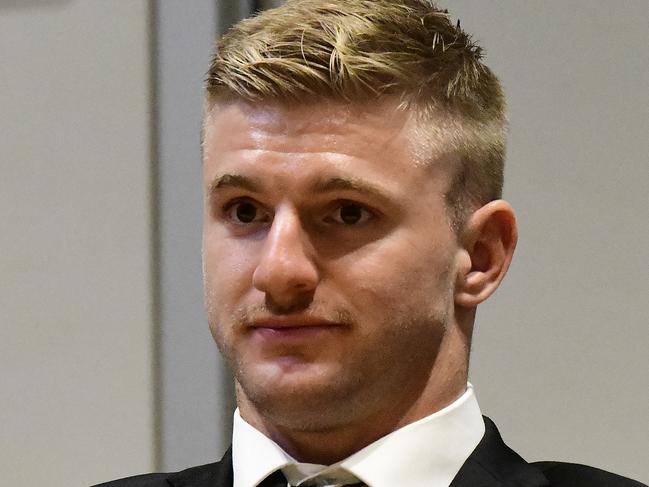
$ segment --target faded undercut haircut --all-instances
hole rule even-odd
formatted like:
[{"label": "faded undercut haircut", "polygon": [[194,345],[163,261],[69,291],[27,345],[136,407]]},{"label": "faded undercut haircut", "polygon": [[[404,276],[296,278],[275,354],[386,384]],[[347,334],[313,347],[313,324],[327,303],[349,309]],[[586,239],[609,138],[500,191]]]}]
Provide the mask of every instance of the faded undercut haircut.
[{"label": "faded undercut haircut", "polygon": [[372,102],[391,97],[398,99],[400,108],[412,110],[418,117],[417,127],[423,137],[423,147],[430,147],[429,160],[439,155],[439,151],[456,156],[457,168],[446,198],[452,227],[459,232],[467,215],[476,208],[501,197],[506,139],[506,115],[504,95],[498,79],[482,61],[483,51],[460,26],[451,22],[448,12],[425,0],[288,0],[283,6],[260,13],[235,25],[218,42],[206,79],[207,107],[226,100],[241,100],[254,103],[272,101],[303,104],[329,100],[350,103]]}]

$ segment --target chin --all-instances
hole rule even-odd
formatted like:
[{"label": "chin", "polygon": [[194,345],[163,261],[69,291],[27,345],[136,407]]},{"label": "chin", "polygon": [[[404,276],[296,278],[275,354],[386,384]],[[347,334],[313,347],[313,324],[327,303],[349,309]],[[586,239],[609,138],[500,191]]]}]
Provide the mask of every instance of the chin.
[{"label": "chin", "polygon": [[284,400],[277,403],[270,404],[268,408],[264,410],[264,417],[268,419],[275,428],[282,428],[296,432],[322,433],[330,431],[338,430],[351,422],[348,409],[345,405],[336,404],[331,402],[319,402],[318,406],[314,406],[312,401],[307,401],[303,403],[292,401],[288,404],[285,397]]},{"label": "chin", "polygon": [[239,404],[246,403],[274,425],[298,431],[324,431],[343,426],[358,410],[350,392],[357,389],[356,384],[345,384],[335,379],[336,375],[325,374],[320,371],[293,370],[289,373],[283,372],[267,374],[263,378],[241,377],[237,379],[238,384],[237,391]]}]

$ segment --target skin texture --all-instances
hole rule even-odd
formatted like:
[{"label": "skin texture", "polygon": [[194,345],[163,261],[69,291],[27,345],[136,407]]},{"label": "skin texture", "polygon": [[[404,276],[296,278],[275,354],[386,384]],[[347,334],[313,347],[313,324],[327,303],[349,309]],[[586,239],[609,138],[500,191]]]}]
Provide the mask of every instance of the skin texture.
[{"label": "skin texture", "polygon": [[295,107],[235,102],[214,106],[205,119],[204,166],[205,205],[203,251],[206,308],[212,334],[235,374],[238,404],[243,418],[275,441],[298,460],[328,464],[341,459],[386,434],[446,406],[465,391],[470,341],[476,305],[494,291],[507,269],[517,237],[512,209],[503,201],[495,201],[473,213],[460,237],[452,231],[444,201],[455,164],[441,158],[428,164],[416,164],[413,157],[413,117],[389,102],[355,106],[326,103]]}]

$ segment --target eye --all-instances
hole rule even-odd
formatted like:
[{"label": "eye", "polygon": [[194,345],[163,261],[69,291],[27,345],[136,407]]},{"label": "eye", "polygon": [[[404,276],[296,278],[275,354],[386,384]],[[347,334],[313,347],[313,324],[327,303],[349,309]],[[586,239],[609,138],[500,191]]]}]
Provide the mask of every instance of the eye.
[{"label": "eye", "polygon": [[270,219],[268,212],[259,207],[255,202],[244,200],[232,203],[225,207],[224,211],[227,219],[236,224],[243,225],[266,222]]},{"label": "eye", "polygon": [[345,225],[354,225],[363,224],[374,217],[374,214],[361,205],[353,202],[342,202],[328,218],[337,223],[341,223]]}]

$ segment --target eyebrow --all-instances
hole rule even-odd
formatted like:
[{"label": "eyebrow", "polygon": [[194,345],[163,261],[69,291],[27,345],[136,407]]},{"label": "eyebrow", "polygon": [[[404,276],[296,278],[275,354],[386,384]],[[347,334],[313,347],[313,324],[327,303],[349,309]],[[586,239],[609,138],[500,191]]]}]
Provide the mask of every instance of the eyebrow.
[{"label": "eyebrow", "polygon": [[[310,191],[320,194],[335,191],[352,191],[385,201],[389,200],[389,195],[384,191],[362,180],[354,178],[338,177],[332,177],[317,181],[309,188]],[[224,174],[215,178],[210,185],[208,194],[213,194],[217,192],[221,189],[228,188],[243,189],[252,192],[261,192],[260,186],[252,179],[246,176],[235,174]]]},{"label": "eyebrow", "polygon": [[251,179],[245,176],[233,174],[224,174],[214,179],[210,185],[208,194],[212,194],[223,188],[235,188],[244,189],[253,192],[259,192],[259,186]]},{"label": "eyebrow", "polygon": [[317,193],[323,193],[340,190],[347,190],[357,192],[365,195],[383,200],[387,200],[388,196],[384,191],[362,180],[352,178],[332,177],[315,183],[312,188],[313,191]]}]

